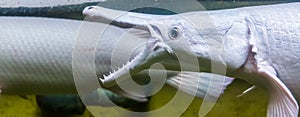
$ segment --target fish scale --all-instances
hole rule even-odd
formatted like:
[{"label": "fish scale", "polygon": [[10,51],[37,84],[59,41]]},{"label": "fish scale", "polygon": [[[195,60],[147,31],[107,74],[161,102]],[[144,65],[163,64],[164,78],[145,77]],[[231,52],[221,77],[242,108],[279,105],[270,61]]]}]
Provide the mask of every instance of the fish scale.
[{"label": "fish scale", "polygon": [[[298,90],[300,87],[299,85],[300,81],[299,75],[300,76],[299,70],[300,66],[299,62],[300,54],[300,36],[296,34],[300,34],[300,30],[296,30],[299,28],[299,22],[297,23],[297,19],[300,19],[299,15],[300,11],[299,8],[297,11],[297,8],[293,9],[277,8],[286,12],[283,13],[279,12],[259,13],[259,11],[253,13],[255,18],[253,23],[258,22],[257,24],[263,24],[262,26],[258,25],[257,27],[261,29],[264,36],[260,40],[264,41],[265,45],[257,45],[262,53],[257,54],[262,54],[266,56],[266,58],[276,70],[280,79],[281,79],[292,92],[299,101],[300,99],[300,94]],[[256,15],[260,13],[262,15]],[[267,13],[267,16],[263,15]]]},{"label": "fish scale", "polygon": [[[25,17],[12,17],[0,16],[0,23],[1,27],[0,44],[0,86],[3,94],[27,94],[63,94],[76,93],[77,91],[74,82],[72,64],[72,54],[78,34],[83,34],[86,40],[94,38],[99,39],[96,47],[95,60],[97,75],[101,75],[107,73],[111,70],[111,63],[113,51],[116,49],[126,48],[126,52],[119,53],[114,56],[120,64],[124,64],[127,60],[126,56],[135,55],[135,50],[139,51],[142,43],[147,40],[135,40],[130,43],[123,46],[115,47],[118,43],[128,42],[135,37],[128,35],[123,37],[127,40],[123,40],[119,36],[125,33],[125,30],[112,26],[108,27],[103,24],[73,20],[49,18]],[[88,79],[82,78],[82,79],[87,86],[91,86],[91,83],[97,83],[97,78],[93,79],[95,81],[89,81]],[[84,25],[88,25],[90,29],[86,31],[81,29]],[[101,33],[104,29],[108,30],[102,35],[104,38],[100,38]],[[89,87],[87,90],[97,89],[99,87]],[[86,51],[92,51],[89,47]]]},{"label": "fish scale", "polygon": [[[1,17],[1,26],[6,26],[6,28],[1,28],[3,33],[1,37],[1,43],[0,49],[2,57],[0,61],[0,71],[2,88],[9,90],[3,90],[3,92],[22,92],[25,94],[29,92],[35,93],[34,89],[35,90],[43,86],[49,86],[49,90],[56,90],[57,84],[50,82],[55,82],[55,79],[66,83],[65,87],[60,90],[62,92],[71,92],[76,87],[71,87],[72,80],[71,63],[71,56],[72,48],[75,37],[75,32],[79,25],[79,22],[74,21],[69,23],[67,21],[63,22],[55,20],[48,20],[44,18],[39,19],[6,17]],[[60,29],[56,26],[63,25],[70,28],[67,30]],[[14,81],[14,78],[19,78],[20,80]],[[38,81],[37,78],[43,78],[43,80]],[[63,33],[65,38],[58,34]],[[64,78],[68,78],[68,82],[65,81]],[[34,84],[31,82],[39,82],[38,84]],[[57,33],[57,30],[62,31]],[[43,93],[45,90],[41,89]],[[61,40],[55,40],[59,38]],[[9,45],[8,47],[4,45]],[[78,25],[71,25],[76,24]]]}]

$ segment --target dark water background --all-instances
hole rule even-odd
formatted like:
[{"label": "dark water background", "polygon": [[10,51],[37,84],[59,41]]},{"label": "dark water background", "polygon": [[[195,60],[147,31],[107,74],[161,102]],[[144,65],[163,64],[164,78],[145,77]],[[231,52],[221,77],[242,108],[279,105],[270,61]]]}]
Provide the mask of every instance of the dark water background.
[{"label": "dark water background", "polygon": [[[137,8],[137,6],[143,6],[147,5],[156,6],[162,4],[167,4],[171,1],[176,9],[179,9],[177,13],[184,12],[192,11],[203,10],[203,9],[193,5],[184,0],[109,0],[100,3],[96,2],[89,3],[70,5],[65,5],[45,7],[22,7],[12,8],[0,7],[0,16],[31,16],[54,17],[59,18],[80,19],[84,19],[81,13],[83,9],[87,6],[95,5],[99,5],[105,7],[114,9],[123,10],[143,13],[158,14],[166,15],[175,13],[170,11],[152,7],[141,8]],[[300,0],[197,0],[206,10],[210,10],[223,9],[233,8],[245,6],[250,6],[270,4],[286,3],[293,2],[300,2]]]}]

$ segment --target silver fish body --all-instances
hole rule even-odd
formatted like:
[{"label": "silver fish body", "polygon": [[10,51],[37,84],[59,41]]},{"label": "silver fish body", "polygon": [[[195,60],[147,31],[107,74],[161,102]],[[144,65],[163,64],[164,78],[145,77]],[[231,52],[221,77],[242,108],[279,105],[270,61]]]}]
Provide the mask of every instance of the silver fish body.
[{"label": "silver fish body", "polygon": [[[77,92],[74,81],[72,69],[72,57],[74,46],[79,38],[78,35],[83,35],[86,40],[93,38],[97,38],[98,40],[97,48],[95,50],[96,57],[95,60],[95,64],[97,64],[95,77],[109,72],[113,66],[111,64],[113,50],[118,48],[114,48],[121,40],[116,34],[123,34],[125,31],[119,28],[113,27],[108,27],[104,24],[62,19],[48,18],[24,17],[0,17],[1,32],[0,39],[0,83],[2,94],[64,94],[75,93]],[[126,56],[137,53],[131,50],[135,49],[139,50],[138,48],[144,40],[132,42],[126,46],[128,53],[117,53],[121,56],[114,56],[121,62],[118,64],[124,64],[127,60]],[[86,89],[87,91],[97,89],[97,86],[92,87],[90,83],[98,83],[97,79],[90,79],[82,78],[85,82],[87,86],[91,86]],[[88,31],[80,30],[85,25],[91,25]],[[109,30],[102,36],[106,37],[100,39],[101,31],[104,31],[105,29]],[[126,40],[129,41],[135,37],[132,37]]]}]

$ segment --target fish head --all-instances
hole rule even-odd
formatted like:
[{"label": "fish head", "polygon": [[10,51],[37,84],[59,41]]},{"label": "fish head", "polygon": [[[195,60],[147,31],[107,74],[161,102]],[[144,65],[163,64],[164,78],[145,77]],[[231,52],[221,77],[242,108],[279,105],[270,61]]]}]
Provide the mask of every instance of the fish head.
[{"label": "fish head", "polygon": [[[108,22],[113,25],[127,29],[134,29],[134,33],[138,31],[143,32],[141,38],[146,37],[147,42],[145,48],[138,54],[121,67],[108,75],[104,75],[103,77],[99,78],[102,84],[100,84],[106,88],[113,87],[117,85],[117,80],[119,82],[128,78],[129,73],[134,74],[139,72],[150,67],[155,63],[159,63],[169,70],[182,70],[182,63],[179,63],[180,59],[185,59],[184,62],[187,63],[185,68],[190,69],[195,69],[190,71],[199,71],[198,67],[198,60],[193,51],[193,44],[205,44],[201,41],[194,42],[196,38],[198,41],[201,36],[197,33],[198,29],[194,28],[193,24],[183,17],[179,15],[156,15],[144,14],[128,12],[124,12],[95,6],[91,7],[87,7],[82,13],[94,21],[98,21],[106,23]],[[210,52],[203,52],[204,57],[205,55]],[[205,50],[203,45],[203,48],[197,48]]]},{"label": "fish head", "polygon": [[[199,33],[197,28],[195,28],[194,24],[190,22],[185,18],[179,15],[174,15],[165,19],[157,20],[152,21],[147,24],[147,29],[149,33],[148,45],[153,45],[152,49],[158,50],[162,50],[170,56],[160,56],[160,63],[165,66],[167,70],[184,71],[199,71],[199,62],[209,63],[210,57],[210,50],[205,41]],[[209,64],[203,65],[202,68],[208,68]],[[148,58],[148,62],[152,58]],[[153,44],[154,41],[157,44]]]}]

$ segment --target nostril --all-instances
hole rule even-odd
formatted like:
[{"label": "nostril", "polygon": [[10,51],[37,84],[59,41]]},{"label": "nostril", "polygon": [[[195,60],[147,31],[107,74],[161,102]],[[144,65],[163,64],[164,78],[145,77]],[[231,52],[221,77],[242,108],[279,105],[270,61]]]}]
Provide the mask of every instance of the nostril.
[{"label": "nostril", "polygon": [[92,6],[88,7],[88,10],[90,10],[94,8],[95,7]]}]

